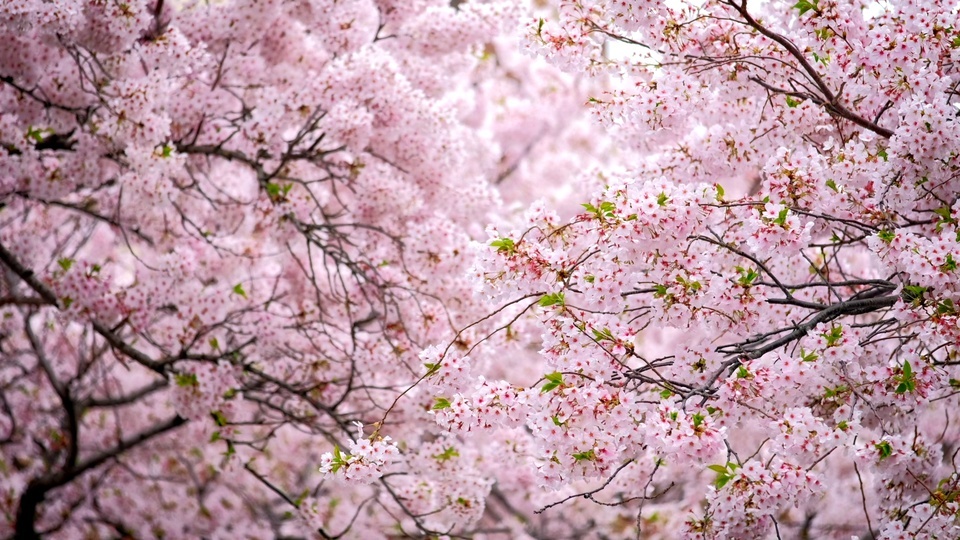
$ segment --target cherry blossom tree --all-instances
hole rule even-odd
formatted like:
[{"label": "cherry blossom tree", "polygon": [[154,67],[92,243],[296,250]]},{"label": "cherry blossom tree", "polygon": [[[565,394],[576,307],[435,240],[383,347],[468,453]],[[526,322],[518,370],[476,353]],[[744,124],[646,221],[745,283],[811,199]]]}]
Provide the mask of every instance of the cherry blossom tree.
[{"label": "cherry blossom tree", "polygon": [[178,2],[159,0],[26,0],[0,3],[0,48],[0,99],[0,536],[24,538],[403,538],[956,538],[960,533],[957,341],[960,335],[959,125],[960,8],[954,2],[538,1],[249,0]]},{"label": "cherry blossom tree", "polygon": [[610,172],[574,219],[562,220],[546,206],[534,207],[521,227],[495,227],[475,269],[484,294],[503,304],[513,302],[542,334],[540,379],[509,399],[489,392],[503,383],[465,380],[437,415],[439,423],[459,433],[523,421],[541,486],[559,491],[540,511],[565,513],[563,504],[577,497],[596,502],[591,523],[598,536],[722,538],[953,538],[960,534],[958,487],[957,371],[960,160],[958,8],[955,2],[866,3],[828,0],[760,3],[731,0],[714,2],[561,2],[556,15],[531,22],[528,47],[566,70],[614,80],[609,90],[588,99],[596,118],[642,161],[631,169]]},{"label": "cherry blossom tree", "polygon": [[[512,47],[502,57],[515,65],[500,67],[497,36],[517,22],[511,3],[280,1],[199,2],[59,0],[0,2],[0,131],[0,471],[0,537],[269,538],[293,535],[370,537],[395,531],[426,535],[436,527],[472,534],[491,524],[476,524],[491,482],[475,469],[437,470],[402,467],[403,477],[383,477],[383,466],[436,453],[438,426],[422,411],[384,415],[396,398],[421,376],[420,350],[454,336],[459,327],[482,315],[486,304],[471,297],[469,246],[503,205],[494,186],[525,175],[524,149],[536,141],[518,129],[495,96],[534,103],[544,114],[580,103],[558,73],[554,103],[539,104],[540,87],[507,76],[510,69],[529,69]],[[322,452],[336,447],[341,460],[331,465],[360,487],[341,486],[321,476]],[[543,124],[540,139],[562,138],[564,121]],[[431,505],[441,508],[427,522],[422,509]]]}]

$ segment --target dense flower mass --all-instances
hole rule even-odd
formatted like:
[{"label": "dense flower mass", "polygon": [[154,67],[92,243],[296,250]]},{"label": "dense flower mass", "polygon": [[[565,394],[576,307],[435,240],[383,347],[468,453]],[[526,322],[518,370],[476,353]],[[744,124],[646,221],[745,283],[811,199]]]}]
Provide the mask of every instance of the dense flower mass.
[{"label": "dense flower mass", "polygon": [[540,0],[414,0],[0,0],[0,88],[0,478],[0,537],[23,538],[843,538],[956,538],[960,536],[960,424],[953,416],[960,403],[960,9],[956,1]]}]

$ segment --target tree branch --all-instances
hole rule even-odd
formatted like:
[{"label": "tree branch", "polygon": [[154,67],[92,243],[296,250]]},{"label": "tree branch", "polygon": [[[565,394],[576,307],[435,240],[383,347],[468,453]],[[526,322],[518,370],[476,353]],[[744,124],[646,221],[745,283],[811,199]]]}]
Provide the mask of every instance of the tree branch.
[{"label": "tree branch", "polygon": [[64,469],[54,475],[32,480],[21,495],[17,510],[15,530],[15,538],[23,540],[39,540],[40,536],[36,529],[37,508],[44,500],[48,492],[67,484],[85,473],[154,438],[185,424],[187,420],[177,415],[166,421],[126,439],[122,439],[116,446],[98,453],[77,463],[75,467]]}]

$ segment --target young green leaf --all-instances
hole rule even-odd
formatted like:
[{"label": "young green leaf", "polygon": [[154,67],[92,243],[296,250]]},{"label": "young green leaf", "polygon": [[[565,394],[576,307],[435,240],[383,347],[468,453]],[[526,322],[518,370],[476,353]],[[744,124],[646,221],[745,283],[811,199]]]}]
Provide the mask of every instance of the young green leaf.
[{"label": "young green leaf", "polygon": [[550,307],[548,306],[558,305],[562,306],[564,303],[564,292],[558,292],[544,295],[539,301],[538,305],[542,307]]},{"label": "young green leaf", "polygon": [[497,253],[505,253],[509,255],[515,253],[515,244],[513,240],[509,238],[500,238],[491,242],[490,246],[497,248]]},{"label": "young green leaf", "polygon": [[547,381],[541,389],[541,393],[546,393],[551,391],[559,387],[563,384],[563,377],[562,373],[558,372],[554,372],[543,376]]},{"label": "young green leaf", "polygon": [[241,283],[238,283],[233,287],[232,292],[246,299],[247,298],[247,294],[244,289]]}]

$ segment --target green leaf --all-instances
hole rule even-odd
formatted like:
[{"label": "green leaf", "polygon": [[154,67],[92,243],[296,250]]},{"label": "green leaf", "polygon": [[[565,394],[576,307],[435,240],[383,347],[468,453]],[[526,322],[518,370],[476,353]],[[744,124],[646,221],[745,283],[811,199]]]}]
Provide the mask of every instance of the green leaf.
[{"label": "green leaf", "polygon": [[837,325],[833,325],[829,332],[822,333],[821,336],[826,340],[828,348],[837,344],[843,336],[843,330],[842,326]]},{"label": "green leaf", "polygon": [[461,456],[459,453],[453,446],[445,448],[443,452],[432,456],[435,460],[442,462],[448,461],[453,458]]},{"label": "green leaf", "polygon": [[553,372],[545,375],[544,378],[551,382],[563,383],[563,374],[560,372]]},{"label": "green leaf", "polygon": [[615,342],[616,340],[609,328],[606,327],[601,330],[593,329],[594,339],[599,342],[608,341]]},{"label": "green leaf", "polygon": [[818,0],[799,0],[793,7],[799,10],[799,16],[803,17],[802,16],[809,11],[813,11],[819,14],[818,5]]},{"label": "green leaf", "polygon": [[877,156],[883,159],[884,161],[888,161],[888,154],[886,150],[887,149],[881,149],[877,152]]},{"label": "green leaf", "polygon": [[910,362],[905,360],[901,369],[901,373],[895,377],[895,381],[899,383],[895,390],[895,394],[902,394],[912,392],[916,389],[916,380]]},{"label": "green leaf", "polygon": [[878,451],[881,460],[887,458],[891,456],[893,451],[892,447],[888,441],[882,441],[874,446]]},{"label": "green leaf", "polygon": [[725,194],[724,188],[719,183],[715,183],[714,186],[716,190],[717,193],[716,198],[718,202],[722,201],[723,198]]},{"label": "green leaf", "polygon": [[784,208],[779,211],[777,218],[775,218],[773,222],[778,225],[782,227],[786,227],[786,221],[789,213],[789,209]]},{"label": "green leaf", "polygon": [[839,189],[836,184],[834,180],[830,179],[829,178],[826,182],[827,187],[831,189],[836,192],[839,192]]},{"label": "green leaf", "polygon": [[347,465],[347,459],[349,458],[349,454],[345,455],[341,453],[341,451],[337,445],[335,444],[333,454],[334,456],[332,464],[331,471],[334,473],[338,472],[342,467]]},{"label": "green leaf", "polygon": [[595,276],[591,274],[589,274],[584,276],[584,280],[589,283],[594,283],[595,281]]},{"label": "green leaf", "polygon": [[38,143],[43,140],[43,131],[31,126],[28,129],[26,136],[31,139]]},{"label": "green leaf", "polygon": [[879,238],[885,243],[890,244],[894,240],[895,236],[895,232],[892,230],[880,230],[877,234],[878,238]]},{"label": "green leaf", "polygon": [[752,268],[745,268],[738,266],[734,268],[740,275],[737,281],[740,285],[744,287],[748,287],[752,286],[753,282],[760,277],[760,274]]},{"label": "green leaf", "polygon": [[944,272],[952,272],[957,269],[957,262],[953,258],[953,253],[947,253],[947,258],[945,262],[940,265],[940,270]]},{"label": "green leaf", "polygon": [[660,284],[654,284],[654,297],[661,298],[667,296],[668,290],[667,286]]},{"label": "green leaf", "polygon": [[515,244],[513,240],[509,238],[500,238],[491,242],[489,246],[497,248],[497,252],[501,253],[505,253],[509,255],[513,254],[515,251]]},{"label": "green leaf", "polygon": [[835,387],[826,387],[824,395],[825,399],[840,398],[845,395],[849,392],[849,388],[845,385],[839,385]]},{"label": "green leaf", "polygon": [[541,393],[546,393],[555,389],[559,387],[563,384],[563,374],[559,372],[553,372],[544,376],[544,379],[547,381],[541,389]]},{"label": "green leaf", "polygon": [[281,189],[280,185],[272,182],[268,182],[266,186],[266,191],[271,200],[275,200],[280,197]]},{"label": "green leaf", "polygon": [[572,457],[578,462],[585,461],[596,461],[595,450],[591,449],[584,452],[574,453]]},{"label": "green leaf", "polygon": [[551,382],[546,382],[541,389],[541,393],[547,393],[555,389],[561,385],[559,383]]},{"label": "green leaf", "polygon": [[430,376],[439,371],[440,367],[441,367],[441,363],[424,363],[424,366],[428,369],[424,376],[426,377]]},{"label": "green leaf", "polygon": [[179,373],[174,375],[175,382],[177,386],[181,387],[198,386],[199,382],[195,374],[181,374]]},{"label": "green leaf", "polygon": [[795,99],[788,95],[789,96],[785,96],[787,106],[791,108],[795,108],[803,102],[800,100]]},{"label": "green leaf", "polygon": [[613,203],[604,201],[600,205],[600,210],[603,215],[607,217],[612,217],[615,210],[615,206]]},{"label": "green leaf", "polygon": [[435,397],[435,403],[432,408],[432,410],[440,410],[448,408],[452,406],[451,402],[447,399],[442,397]]},{"label": "green leaf", "polygon": [[[304,489],[294,501],[296,507],[303,503],[309,495],[311,490],[308,488]],[[335,498],[329,502],[331,509],[334,508],[339,504]]]},{"label": "green leaf", "polygon": [[218,427],[222,427],[226,426],[228,422],[225,416],[221,411],[217,410],[218,411],[212,411],[211,414],[215,422]]},{"label": "green leaf", "polygon": [[907,285],[903,287],[901,296],[905,302],[913,304],[922,304],[924,295],[929,290],[927,287],[916,285]]},{"label": "green leaf", "polygon": [[58,266],[65,272],[70,270],[73,265],[75,261],[69,258],[61,258],[57,260]]},{"label": "green leaf", "polygon": [[599,203],[599,208],[589,203],[584,203],[580,205],[589,213],[600,219],[605,218],[614,218],[615,205],[611,202],[603,201]]},{"label": "green leaf", "polygon": [[658,196],[657,200],[657,204],[662,207],[666,205],[666,204],[669,200],[669,197],[663,192],[661,192]]},{"label": "green leaf", "polygon": [[940,218],[936,225],[936,232],[941,232],[945,224],[955,224],[958,222],[952,216],[952,209],[948,206],[943,206],[932,211]]},{"label": "green leaf", "polygon": [[735,471],[738,467],[737,463],[729,462],[725,465],[708,465],[708,469],[717,473],[717,477],[714,481],[714,485],[718,491],[723,488],[729,481],[733,479],[735,475]]},{"label": "green leaf", "polygon": [[555,305],[564,305],[564,292],[558,292],[544,295],[539,301],[538,305],[542,307],[547,307]]},{"label": "green leaf", "polygon": [[238,283],[233,287],[232,292],[246,299],[247,295],[241,283]]},{"label": "green leaf", "polygon": [[688,280],[683,277],[678,275],[675,280],[679,283],[689,292],[695,293],[700,290],[702,286],[699,281],[693,280]]}]

